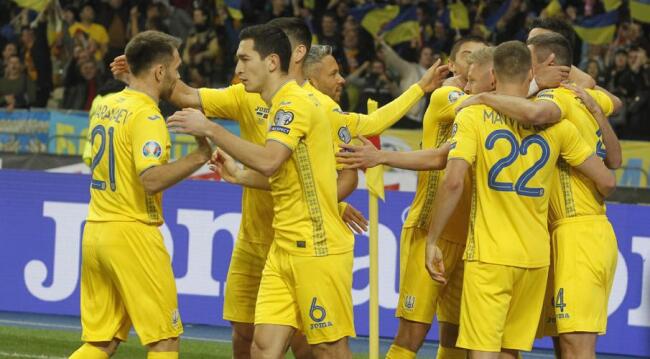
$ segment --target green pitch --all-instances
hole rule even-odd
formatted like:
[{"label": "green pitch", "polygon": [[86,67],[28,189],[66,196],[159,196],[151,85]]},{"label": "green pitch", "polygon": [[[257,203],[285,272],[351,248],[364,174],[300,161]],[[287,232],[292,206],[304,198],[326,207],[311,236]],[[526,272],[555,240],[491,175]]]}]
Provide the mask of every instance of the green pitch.
[{"label": "green pitch", "polygon": [[[18,327],[0,326],[0,358],[22,358],[57,359],[66,358],[81,344],[79,332],[64,330],[54,330],[32,329]],[[196,358],[231,358],[231,344],[227,342],[211,342],[198,340],[182,339],[180,357],[185,359]],[[137,337],[132,334],[127,342],[121,344],[117,353],[111,358],[130,358],[146,358],[146,350],[141,346]],[[353,358],[368,358],[363,354],[355,354]],[[286,357],[292,358],[291,354]]]}]

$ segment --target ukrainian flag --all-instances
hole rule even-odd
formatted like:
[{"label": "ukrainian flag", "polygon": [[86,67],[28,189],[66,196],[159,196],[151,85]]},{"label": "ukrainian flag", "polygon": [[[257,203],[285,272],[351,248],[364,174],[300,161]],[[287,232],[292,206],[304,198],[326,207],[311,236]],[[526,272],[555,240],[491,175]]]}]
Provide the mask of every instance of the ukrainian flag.
[{"label": "ukrainian flag", "polygon": [[46,7],[48,5],[49,1],[45,0],[14,0],[14,2],[20,6],[20,7],[29,9],[34,10],[38,12],[42,12]]},{"label": "ukrainian flag", "polygon": [[382,32],[384,35],[384,39],[388,45],[392,45],[404,42],[406,42],[419,37],[420,33],[420,27],[417,21],[416,10],[415,5],[407,8],[385,26]]},{"label": "ukrainian flag", "polygon": [[613,40],[616,30],[616,26],[618,19],[618,10],[613,11],[586,18],[573,26],[575,31],[582,40],[590,44],[608,44]]},{"label": "ukrainian flag", "polygon": [[450,28],[458,30],[464,30],[469,29],[469,16],[467,8],[462,1],[458,0],[457,1],[448,5],[450,21]]},{"label": "ukrainian flag", "polygon": [[490,31],[494,31],[498,22],[506,13],[510,5],[511,0],[506,0],[501,4],[499,8],[488,15],[485,20],[485,25]]},{"label": "ukrainian flag", "polygon": [[399,7],[394,5],[381,6],[374,4],[367,4],[350,10],[350,15],[354,17],[357,22],[372,35],[377,35],[385,24],[389,23],[392,20],[399,14]]},{"label": "ukrainian flag", "polygon": [[621,5],[622,4],[622,0],[604,0],[603,3],[604,3],[604,7],[606,12],[610,12],[610,11],[618,9]]},{"label": "ukrainian flag", "polygon": [[227,10],[230,16],[235,20],[241,20],[243,19],[243,15],[241,9],[241,1],[239,0],[224,0],[226,7],[227,5]]},{"label": "ukrainian flag", "polygon": [[646,23],[650,23],[650,0],[630,0],[629,7],[630,5],[630,14],[633,19],[642,22]]},{"label": "ukrainian flag", "polygon": [[544,10],[546,17],[553,17],[561,12],[563,4],[560,0],[551,0]]}]

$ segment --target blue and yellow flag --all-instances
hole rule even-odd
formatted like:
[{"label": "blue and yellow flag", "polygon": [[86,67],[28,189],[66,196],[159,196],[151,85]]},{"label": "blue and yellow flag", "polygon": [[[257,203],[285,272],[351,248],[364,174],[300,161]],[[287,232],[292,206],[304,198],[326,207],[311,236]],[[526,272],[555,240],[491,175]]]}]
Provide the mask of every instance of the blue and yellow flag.
[{"label": "blue and yellow flag", "polygon": [[618,9],[621,5],[622,4],[622,0],[604,0],[603,3],[604,3],[604,7],[606,12],[610,12],[610,11]]},{"label": "blue and yellow flag", "polygon": [[452,29],[463,30],[469,29],[470,24],[468,10],[462,1],[458,0],[448,5],[450,21],[450,26]]},{"label": "blue and yellow flag", "polygon": [[14,0],[14,2],[20,6],[20,7],[29,9],[34,10],[38,12],[42,12],[46,7],[50,1],[48,0]]},{"label": "blue and yellow flag", "polygon": [[392,45],[404,42],[406,42],[419,37],[420,33],[420,27],[417,19],[415,6],[412,6],[405,9],[396,17],[383,28],[384,39],[388,45]]},{"label": "blue and yellow flag", "polygon": [[241,10],[241,1],[239,0],[224,0],[226,7],[227,5],[227,10],[230,16],[235,20],[242,20],[243,18],[243,14]]},{"label": "blue and yellow flag", "polygon": [[584,19],[573,26],[575,31],[582,40],[590,44],[608,44],[613,40],[616,30],[616,26],[618,19],[618,10],[613,11],[590,17]]},{"label": "blue and yellow flag", "polygon": [[506,13],[510,5],[511,0],[505,0],[500,6],[500,7],[488,15],[485,20],[485,25],[490,31],[494,31],[498,22]]},{"label": "blue and yellow flag", "polygon": [[377,35],[384,26],[399,15],[399,7],[394,5],[388,5],[382,6],[374,4],[367,4],[350,10],[349,14],[354,17],[357,22],[372,35]]},{"label": "blue and yellow flag", "polygon": [[633,19],[645,23],[650,23],[650,0],[630,0],[629,7],[630,5],[630,14]]},{"label": "blue and yellow flag", "polygon": [[559,0],[551,0],[548,5],[544,8],[543,13],[546,17],[553,17],[557,15],[562,12],[563,8],[563,3]]}]

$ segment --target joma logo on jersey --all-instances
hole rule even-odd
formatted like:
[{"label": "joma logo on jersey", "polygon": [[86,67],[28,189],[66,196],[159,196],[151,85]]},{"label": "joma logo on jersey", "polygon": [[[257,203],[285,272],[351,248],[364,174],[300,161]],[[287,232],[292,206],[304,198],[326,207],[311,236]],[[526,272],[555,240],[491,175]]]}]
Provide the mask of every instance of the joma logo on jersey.
[{"label": "joma logo on jersey", "polygon": [[411,311],[415,308],[415,304],[416,300],[415,296],[409,295],[408,294],[405,298],[403,305],[403,307],[407,310]]},{"label": "joma logo on jersey", "polygon": [[142,152],[143,156],[146,158],[160,158],[160,157],[162,153],[162,148],[158,142],[151,140],[152,141],[148,141],[143,145]]},{"label": "joma logo on jersey", "polygon": [[310,318],[316,323],[310,323],[310,329],[320,329],[330,327],[334,325],[329,321],[325,321],[327,313],[324,307],[317,305],[317,297],[313,297],[312,300],[309,313]]},{"label": "joma logo on jersey", "polygon": [[265,107],[258,106],[255,110],[256,114],[257,115],[259,119],[264,121],[268,119],[268,116],[270,109]]}]

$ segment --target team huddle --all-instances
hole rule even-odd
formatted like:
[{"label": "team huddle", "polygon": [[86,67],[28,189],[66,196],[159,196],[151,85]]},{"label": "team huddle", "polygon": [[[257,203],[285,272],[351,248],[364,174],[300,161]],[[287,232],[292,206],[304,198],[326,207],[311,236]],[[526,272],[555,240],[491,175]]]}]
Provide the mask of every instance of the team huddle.
[{"label": "team huddle", "polygon": [[[228,273],[223,318],[232,324],[234,358],[282,358],[290,347],[297,358],[352,358],[347,338],[355,335],[352,298],[353,232],[365,229],[365,219],[344,200],[357,186],[357,169],[382,165],[419,171],[417,190],[400,238],[400,294],[396,313],[400,325],[386,358],[415,358],[436,315],[441,333],[437,358],[516,358],[519,351],[530,351],[535,337],[554,336],[559,358],[594,358],[596,337],[605,333],[608,300],[617,260],[616,238],[605,213],[604,198],[614,190],[615,179],[610,169],[620,166],[621,149],[607,117],[621,106],[618,98],[595,86],[590,77],[572,66],[572,50],[565,24],[542,20],[531,30],[527,44],[513,40],[493,47],[480,38],[466,37],[455,42],[446,65],[435,62],[418,81],[397,98],[369,115],[343,112],[338,104],[344,82],[329,46],[311,45],[311,32],[300,18],[280,18],[241,30],[235,73],[242,83],[221,89],[191,88],[180,80],[178,41],[164,33],[149,31],[137,34],[111,66],[115,76],[130,87],[102,99],[90,122],[92,163],[91,200],[82,245],[81,315],[84,343],[70,358],[109,358],[134,327],[150,358],[178,358],[182,326],[170,258],[157,227],[162,224],[162,191],[184,179],[207,163],[227,181],[242,185],[242,218]],[[363,137],[377,135],[398,121],[430,92],[430,100],[423,119],[422,150],[407,152],[383,152]],[[173,162],[168,162],[171,144],[169,131],[195,135],[198,149]],[[207,118],[231,119],[240,123],[239,138]],[[165,121],[157,105],[161,98],[181,109]]]}]

